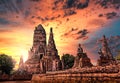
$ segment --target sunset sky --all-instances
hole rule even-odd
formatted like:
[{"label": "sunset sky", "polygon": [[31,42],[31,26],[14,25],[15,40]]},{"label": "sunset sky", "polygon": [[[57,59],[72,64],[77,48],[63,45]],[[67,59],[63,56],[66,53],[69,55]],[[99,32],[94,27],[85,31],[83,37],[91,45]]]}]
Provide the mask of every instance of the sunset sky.
[{"label": "sunset sky", "polygon": [[27,61],[28,51],[32,46],[33,40],[33,32],[36,26],[40,24],[42,24],[46,31],[47,35],[47,39],[48,39],[50,28],[53,27],[54,37],[57,49],[60,56],[61,56],[66,53],[76,55],[78,43],[81,43],[84,50],[88,55],[88,57],[90,57],[93,64],[96,64],[96,60],[100,57],[97,53],[96,49],[100,49],[96,46],[97,44],[97,40],[101,38],[103,34],[104,35],[108,36],[107,37],[120,35],[120,1],[118,0],[0,0],[0,53],[8,54],[9,55],[13,57],[16,61],[16,66],[17,66],[19,62],[20,56],[23,56],[25,62],[26,59]]}]

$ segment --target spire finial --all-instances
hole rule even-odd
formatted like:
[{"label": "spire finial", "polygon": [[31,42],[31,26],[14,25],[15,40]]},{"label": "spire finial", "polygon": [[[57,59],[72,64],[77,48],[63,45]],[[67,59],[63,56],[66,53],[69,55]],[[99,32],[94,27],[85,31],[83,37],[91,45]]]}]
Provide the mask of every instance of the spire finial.
[{"label": "spire finial", "polygon": [[50,29],[50,32],[52,32],[52,26]]},{"label": "spire finial", "polygon": [[103,38],[106,38],[105,34],[104,36],[103,34]]}]

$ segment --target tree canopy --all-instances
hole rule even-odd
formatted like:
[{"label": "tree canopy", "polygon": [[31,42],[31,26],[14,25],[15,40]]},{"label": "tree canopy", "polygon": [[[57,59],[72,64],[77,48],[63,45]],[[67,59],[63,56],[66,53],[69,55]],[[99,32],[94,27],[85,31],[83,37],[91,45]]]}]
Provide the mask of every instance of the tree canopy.
[{"label": "tree canopy", "polygon": [[119,51],[117,56],[115,56],[116,59],[120,61],[120,51]]},{"label": "tree canopy", "polygon": [[63,54],[62,58],[63,66],[64,64],[64,69],[67,69],[72,68],[73,64],[74,66],[74,61],[75,57],[73,55],[69,54]]},{"label": "tree canopy", "polygon": [[11,71],[14,67],[14,62],[12,58],[12,57],[9,56],[5,54],[0,54],[0,70],[2,73],[3,75],[3,73],[10,74]]}]

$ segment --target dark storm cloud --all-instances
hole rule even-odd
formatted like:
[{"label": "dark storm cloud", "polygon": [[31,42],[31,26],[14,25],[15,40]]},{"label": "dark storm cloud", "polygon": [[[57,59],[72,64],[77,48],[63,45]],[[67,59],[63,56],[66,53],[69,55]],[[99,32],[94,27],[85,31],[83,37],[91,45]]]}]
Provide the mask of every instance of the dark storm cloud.
[{"label": "dark storm cloud", "polygon": [[72,8],[82,9],[88,7],[89,1],[90,0],[86,0],[83,4],[80,0],[66,0],[66,1],[63,6],[63,9],[71,8],[74,7]]},{"label": "dark storm cloud", "polygon": [[62,37],[72,37],[74,39],[78,40],[79,39],[83,39],[84,40],[88,38],[87,35],[89,33],[87,29],[79,30],[78,32],[78,28],[72,28],[71,30],[63,34]]},{"label": "dark storm cloud", "polygon": [[21,24],[18,22],[9,20],[5,18],[0,18],[0,25],[6,25],[4,26],[8,25],[15,26],[19,26]]},{"label": "dark storm cloud", "polygon": [[117,12],[109,12],[105,14],[99,14],[98,17],[105,17],[107,19],[112,19],[116,17],[118,17]]},{"label": "dark storm cloud", "polygon": [[73,5],[75,1],[73,0],[66,0],[64,7],[65,8],[69,8],[73,7]]},{"label": "dark storm cloud", "polygon": [[76,39],[87,38],[87,34],[89,33],[87,29],[82,29],[84,30],[81,30],[77,32],[78,36]]},{"label": "dark storm cloud", "polygon": [[[44,17],[39,16],[37,17],[36,18],[39,20],[43,21],[42,22],[54,20],[62,16],[59,14],[58,15],[49,17],[48,16]],[[33,18],[34,18],[36,17],[35,16],[30,17]]]},{"label": "dark storm cloud", "polygon": [[77,28],[73,28],[72,27],[71,32],[76,31],[79,29]]},{"label": "dark storm cloud", "polygon": [[42,0],[40,0],[31,0],[29,1],[38,2]]},{"label": "dark storm cloud", "polygon": [[114,19],[112,18],[117,17],[117,13],[115,12],[111,12],[106,14],[105,15],[107,19]]},{"label": "dark storm cloud", "polygon": [[0,15],[3,15],[7,13],[6,9],[2,6],[0,6]]},{"label": "dark storm cloud", "polygon": [[103,17],[103,14],[99,14],[98,17]]},{"label": "dark storm cloud", "polygon": [[47,21],[48,20],[54,20],[62,16],[59,14],[58,15],[49,17],[47,15],[44,19]]},{"label": "dark storm cloud", "polygon": [[[89,4],[89,0],[87,0],[85,2],[81,2],[80,0],[67,0],[63,3],[64,16],[70,16],[70,15],[73,15],[77,13],[75,10],[75,9],[84,9],[85,8],[88,7],[88,4]],[[73,8],[72,10],[71,8]],[[74,8],[75,8],[75,9]]]},{"label": "dark storm cloud", "polygon": [[85,29],[78,31],[77,35],[78,34],[86,35],[88,32],[88,30],[87,29]]},{"label": "dark storm cloud", "polygon": [[54,0],[54,5],[56,6],[60,3],[65,1],[63,0]]},{"label": "dark storm cloud", "polygon": [[23,0],[16,0],[16,2],[17,4],[22,3]]},{"label": "dark storm cloud", "polygon": [[8,20],[4,18],[0,18],[0,24],[3,25],[10,24],[10,20],[9,22]]},{"label": "dark storm cloud", "polygon": [[65,16],[69,16],[75,14],[76,14],[75,10],[65,10],[64,13],[64,18]]},{"label": "dark storm cloud", "polygon": [[[52,10],[56,10],[59,9],[60,6],[63,7],[64,0],[54,0]],[[60,9],[62,9],[61,7]]]},{"label": "dark storm cloud", "polygon": [[45,19],[40,16],[36,17],[38,20],[45,21]]},{"label": "dark storm cloud", "polygon": [[68,36],[73,35],[72,32],[74,32],[78,31],[78,28],[72,28],[71,30],[67,32],[62,35],[64,37]]},{"label": "dark storm cloud", "polygon": [[76,10],[77,9],[83,9],[88,7],[89,1],[90,0],[85,0],[84,2],[80,0],[55,0],[54,3],[54,5],[52,9],[54,10],[58,10],[56,9],[60,10],[59,9],[64,11],[64,13],[63,17],[73,15],[77,13]]},{"label": "dark storm cloud", "polygon": [[95,0],[96,4],[100,4],[101,7],[106,8],[113,7],[117,9],[120,7],[120,0],[96,0],[96,2]]},{"label": "dark storm cloud", "polygon": [[87,7],[88,7],[89,3],[89,0],[84,0],[84,2],[80,0],[54,0],[54,5],[53,9],[57,9],[58,5],[61,4],[62,4],[62,8],[65,9],[75,8],[78,9],[83,9]]},{"label": "dark storm cloud", "polygon": [[0,10],[4,9],[4,13],[5,11],[8,12],[9,11],[13,13],[13,12],[18,13],[19,13],[22,8],[23,8],[22,4],[22,0],[0,0],[0,6],[2,6],[0,9]]},{"label": "dark storm cloud", "polygon": [[23,4],[23,0],[16,0],[16,6],[22,11],[24,8]]},{"label": "dark storm cloud", "polygon": [[31,12],[28,10],[26,10],[24,15],[26,16],[24,17],[28,17],[29,16]]}]

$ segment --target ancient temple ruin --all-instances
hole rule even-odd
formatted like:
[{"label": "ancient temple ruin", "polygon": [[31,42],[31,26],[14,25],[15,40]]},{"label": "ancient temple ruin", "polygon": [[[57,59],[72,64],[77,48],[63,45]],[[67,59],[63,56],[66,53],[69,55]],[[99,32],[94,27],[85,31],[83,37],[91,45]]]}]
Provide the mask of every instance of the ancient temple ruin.
[{"label": "ancient temple ruin", "polygon": [[86,53],[84,53],[82,46],[81,48],[81,44],[79,44],[77,52],[77,57],[76,55],[75,60],[73,68],[79,67],[78,68],[88,67],[92,67],[93,66],[90,60],[90,57],[89,59]]},{"label": "ancient temple ruin", "polygon": [[99,51],[98,53],[100,54],[100,59],[98,59],[98,65],[100,66],[104,66],[112,64],[115,64],[116,63],[115,59],[114,59],[110,49],[108,45],[107,40],[105,36],[105,34],[102,39],[102,47]]},{"label": "ancient temple ruin", "polygon": [[23,57],[21,55],[19,63],[19,67],[18,70],[21,71],[25,68],[24,67]]},{"label": "ancient temple ruin", "polygon": [[60,59],[58,55],[58,49],[57,51],[56,46],[55,44],[53,32],[52,28],[50,28],[50,33],[49,37],[48,44],[46,44],[46,32],[42,25],[38,25],[35,29],[34,32],[33,41],[33,45],[29,52],[28,60],[25,63],[25,70],[31,73],[45,73],[47,71],[56,71],[61,69],[61,63]]}]

